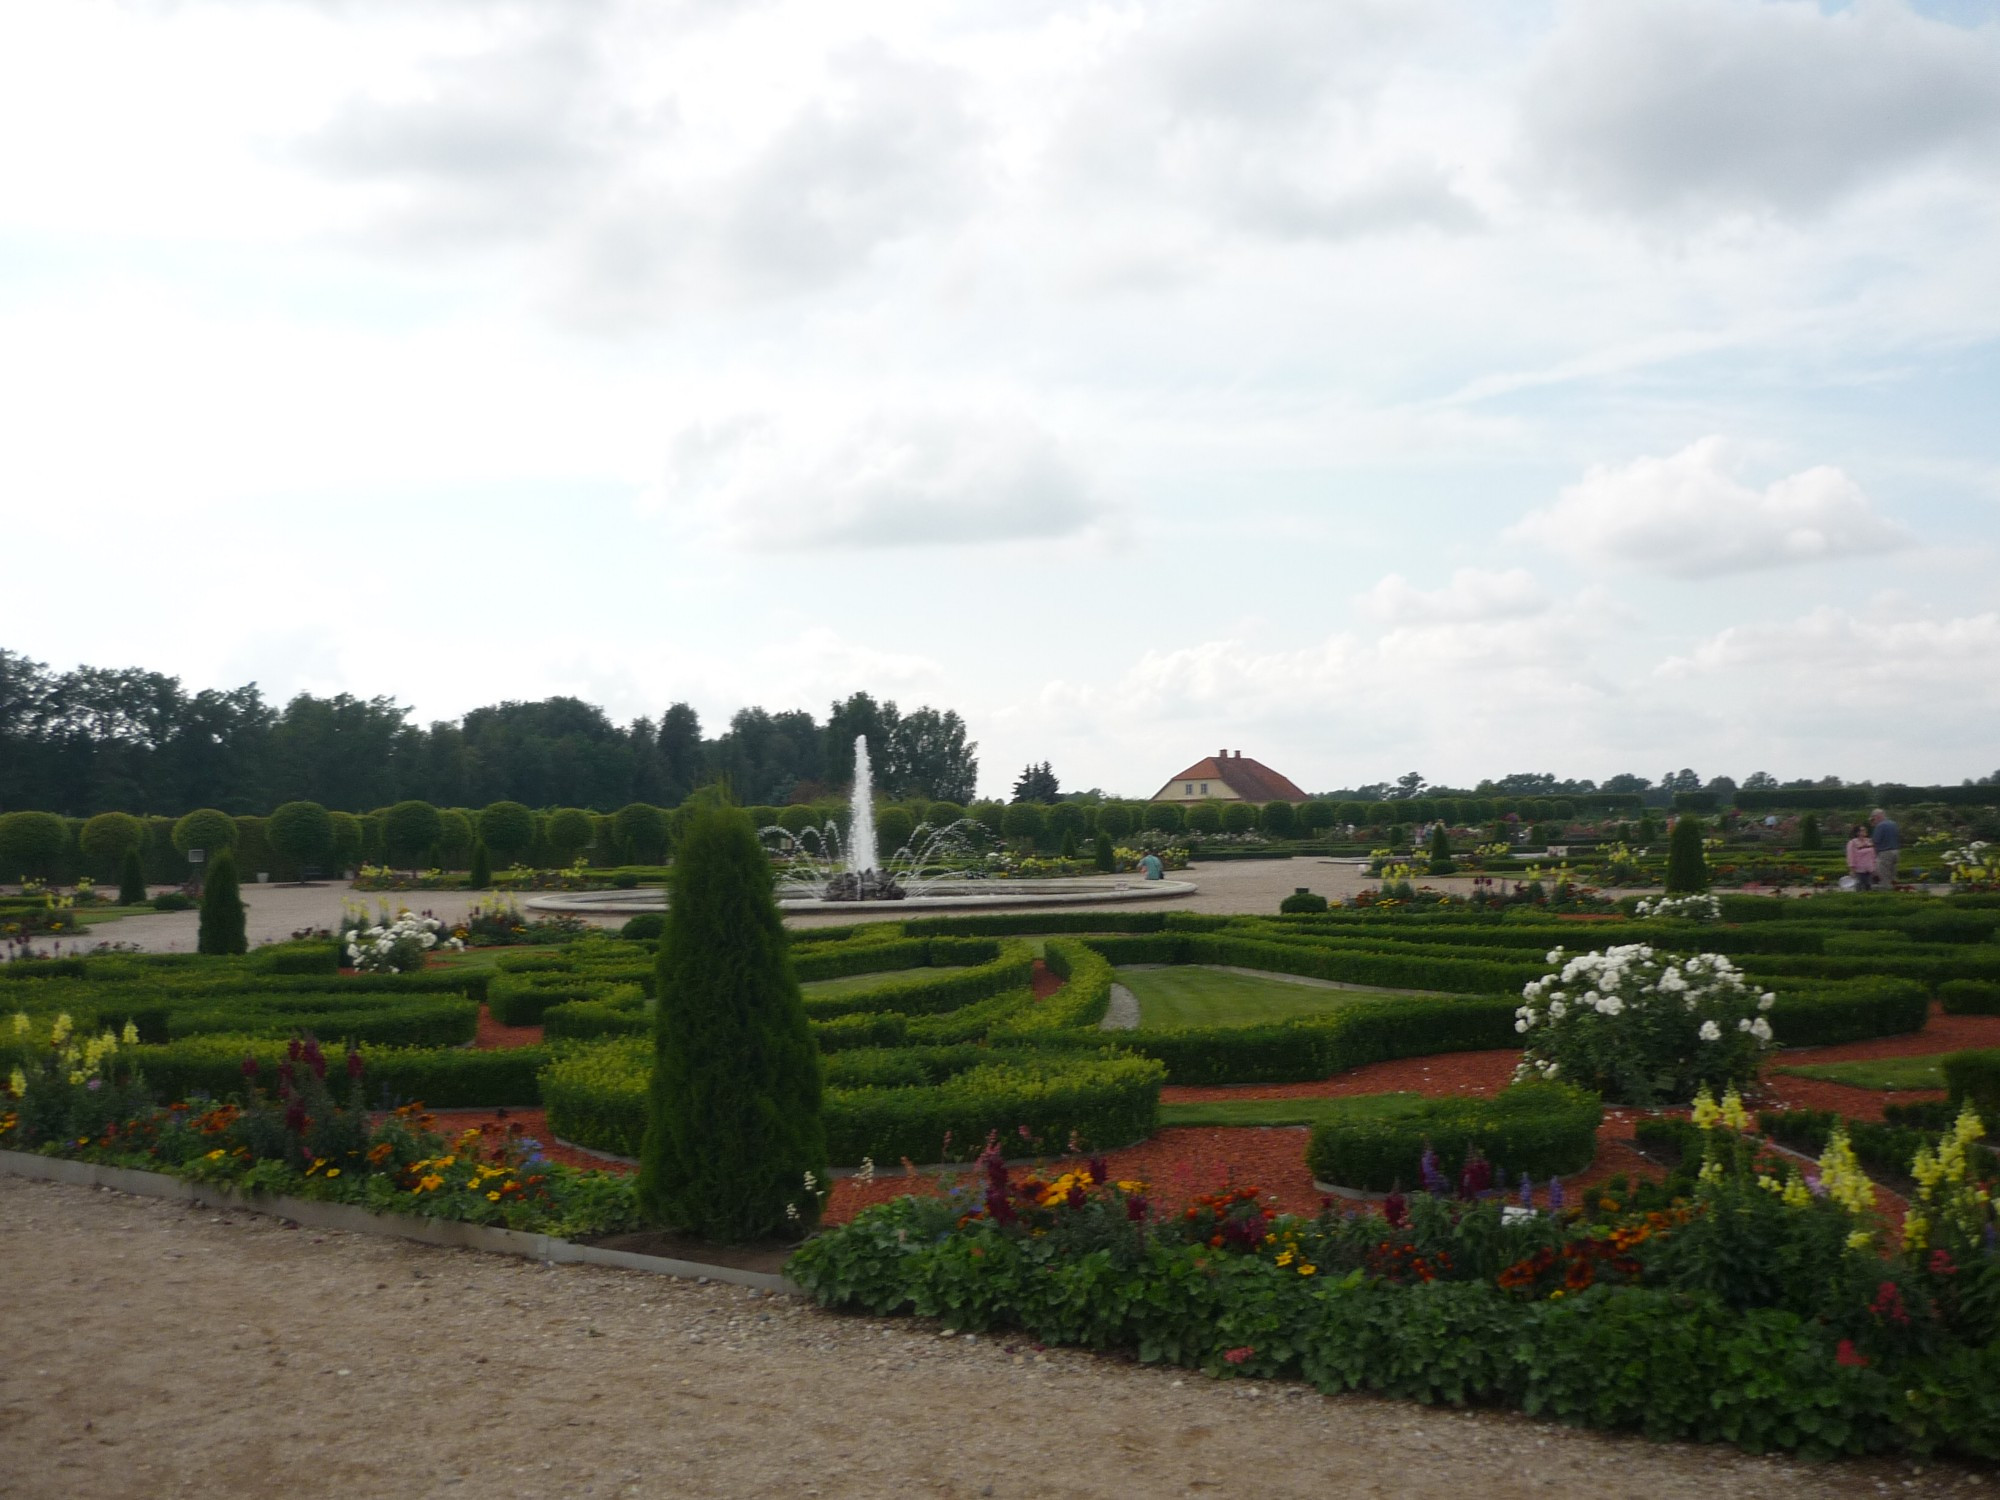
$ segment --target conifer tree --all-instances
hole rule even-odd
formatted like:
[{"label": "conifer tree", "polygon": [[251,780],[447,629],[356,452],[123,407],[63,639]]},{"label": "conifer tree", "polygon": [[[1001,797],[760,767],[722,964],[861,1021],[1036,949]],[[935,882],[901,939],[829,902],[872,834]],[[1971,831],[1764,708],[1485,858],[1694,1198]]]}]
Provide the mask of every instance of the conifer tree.
[{"label": "conifer tree", "polygon": [[1816,851],[1822,847],[1821,825],[1817,814],[1808,812],[1804,815],[1799,826],[1800,841],[1799,846],[1802,851]]},{"label": "conifer tree", "polygon": [[1448,834],[1441,821],[1433,827],[1429,843],[1429,858],[1428,873],[1435,875],[1451,874],[1457,869],[1452,857]]},{"label": "conifer tree", "polygon": [[470,889],[486,889],[491,885],[492,877],[490,857],[485,843],[482,839],[475,842],[472,853],[468,884]]},{"label": "conifer tree", "polygon": [[1664,882],[1665,892],[1669,894],[1698,893],[1708,890],[1709,878],[1703,847],[1704,828],[1699,819],[1685,813],[1676,822],[1672,831]]},{"label": "conifer tree", "polygon": [[126,849],[121,868],[118,901],[120,905],[141,905],[147,901],[147,888],[142,859],[136,847]]},{"label": "conifer tree", "polygon": [[1095,868],[1101,872],[1112,873],[1116,871],[1116,861],[1114,847],[1111,837],[1108,833],[1100,832],[1095,837],[1094,858]]},{"label": "conifer tree", "polygon": [[233,853],[225,847],[217,851],[208,866],[199,915],[198,952],[209,955],[241,955],[247,951],[247,934],[245,908],[240,896],[238,876]]},{"label": "conifer tree", "polygon": [[658,952],[654,1063],[638,1186],[641,1211],[656,1222],[716,1241],[741,1242],[802,1230],[815,1221],[827,1183],[821,1069],[773,892],[769,860],[745,811],[718,802],[691,808],[668,878],[668,919]]}]

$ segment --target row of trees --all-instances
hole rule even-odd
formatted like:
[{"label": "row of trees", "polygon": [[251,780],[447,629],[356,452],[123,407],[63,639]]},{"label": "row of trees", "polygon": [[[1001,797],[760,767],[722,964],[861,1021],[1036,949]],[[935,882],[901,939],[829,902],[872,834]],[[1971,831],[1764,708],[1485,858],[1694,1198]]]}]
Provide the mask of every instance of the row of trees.
[{"label": "row of trees", "polygon": [[168,815],[207,805],[238,815],[260,814],[294,799],[354,813],[410,799],[442,806],[476,806],[506,799],[534,807],[569,806],[607,812],[633,802],[676,807],[699,786],[724,781],[741,802],[781,803],[824,796],[852,780],[854,737],[867,736],[877,784],[891,794],[968,802],[976,790],[977,751],[958,713],[924,706],[908,712],[863,692],[831,705],[823,722],[808,710],[741,709],[712,737],[686,702],[618,726],[600,708],[572,697],[495,704],[422,727],[409,722],[409,710],[385,697],[297,695],[279,709],[254,685],[189,693],[175,677],[138,668],[55,671],[20,654],[0,648],[0,809],[39,809],[79,818],[109,811]]}]

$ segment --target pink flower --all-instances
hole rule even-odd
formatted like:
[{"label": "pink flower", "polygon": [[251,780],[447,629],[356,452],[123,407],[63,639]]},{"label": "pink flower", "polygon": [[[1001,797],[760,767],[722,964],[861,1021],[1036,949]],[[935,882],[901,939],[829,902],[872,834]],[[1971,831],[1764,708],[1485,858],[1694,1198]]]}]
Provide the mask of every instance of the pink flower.
[{"label": "pink flower", "polygon": [[1222,1357],[1229,1364],[1233,1366],[1240,1366],[1255,1354],[1254,1346],[1240,1346],[1225,1352]]},{"label": "pink flower", "polygon": [[1837,1363],[1841,1366],[1852,1368],[1865,1368],[1871,1363],[1868,1357],[1859,1353],[1856,1349],[1851,1339],[1843,1338],[1838,1343],[1836,1354]]}]

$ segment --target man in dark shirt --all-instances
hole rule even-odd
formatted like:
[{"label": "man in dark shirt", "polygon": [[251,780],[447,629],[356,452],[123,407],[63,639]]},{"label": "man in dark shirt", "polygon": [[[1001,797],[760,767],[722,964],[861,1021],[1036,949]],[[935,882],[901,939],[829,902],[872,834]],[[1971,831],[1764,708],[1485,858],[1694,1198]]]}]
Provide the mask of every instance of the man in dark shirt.
[{"label": "man in dark shirt", "polygon": [[1871,837],[1875,848],[1876,884],[1881,889],[1893,889],[1896,878],[1896,869],[1900,851],[1900,831],[1897,824],[1879,807],[1871,814]]}]

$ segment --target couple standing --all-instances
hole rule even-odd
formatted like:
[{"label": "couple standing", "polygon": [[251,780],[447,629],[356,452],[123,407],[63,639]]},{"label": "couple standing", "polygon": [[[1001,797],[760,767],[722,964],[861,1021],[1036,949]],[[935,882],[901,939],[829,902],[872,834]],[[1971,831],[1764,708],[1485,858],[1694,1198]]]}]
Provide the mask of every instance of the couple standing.
[{"label": "couple standing", "polygon": [[1857,889],[1865,891],[1878,885],[1893,889],[1900,851],[1900,829],[1879,807],[1870,816],[1868,824],[1856,824],[1846,848],[1847,865]]}]

